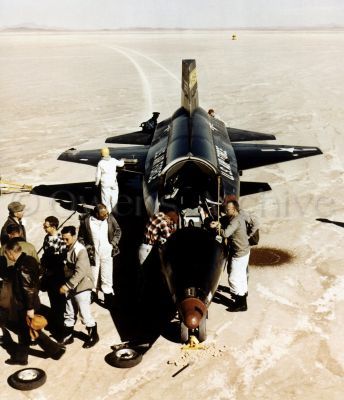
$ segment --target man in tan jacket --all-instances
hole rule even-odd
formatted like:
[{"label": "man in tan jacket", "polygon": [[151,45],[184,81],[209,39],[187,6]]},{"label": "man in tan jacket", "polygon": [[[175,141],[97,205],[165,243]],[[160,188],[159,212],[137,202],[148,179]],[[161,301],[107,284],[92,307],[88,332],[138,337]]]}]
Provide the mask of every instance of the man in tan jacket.
[{"label": "man in tan jacket", "polygon": [[91,268],[86,248],[77,240],[76,229],[74,226],[66,226],[61,231],[63,241],[66,243],[68,251],[67,256],[67,264],[65,270],[65,276],[66,280],[65,284],[61,286],[60,293],[66,295],[66,305],[64,325],[65,327],[65,334],[62,340],[62,344],[69,344],[73,342],[73,336],[74,326],[77,316],[77,312],[79,312],[83,323],[86,327],[88,332],[88,340],[84,343],[83,348],[89,348],[93,346],[100,340],[97,331],[97,325],[91,313],[91,291],[94,285]]}]

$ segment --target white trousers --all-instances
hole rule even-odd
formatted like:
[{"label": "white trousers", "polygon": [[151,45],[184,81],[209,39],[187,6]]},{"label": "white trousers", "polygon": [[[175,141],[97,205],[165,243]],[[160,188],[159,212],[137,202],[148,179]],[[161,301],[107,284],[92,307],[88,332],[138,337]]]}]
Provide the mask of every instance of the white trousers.
[{"label": "white trousers", "polygon": [[245,295],[248,291],[248,284],[247,280],[248,266],[250,251],[247,255],[240,257],[234,257],[231,259],[231,263],[228,277],[229,287],[232,293],[241,296]]},{"label": "white trousers", "polygon": [[113,294],[113,259],[111,256],[112,247],[109,251],[103,251],[100,253],[96,252],[95,257],[95,261],[96,265],[91,267],[96,289],[100,289],[105,294]]},{"label": "white trousers", "polygon": [[112,187],[101,187],[101,200],[102,202],[106,207],[109,213],[111,213],[111,212],[117,204],[118,200],[119,192],[118,185],[116,185]]},{"label": "white trousers", "polygon": [[91,310],[91,290],[86,290],[76,294],[72,293],[68,293],[66,299],[66,306],[64,316],[64,325],[67,327],[73,327],[76,323],[78,311],[80,314],[81,320],[83,324],[87,327],[93,327],[96,323],[92,315]]}]

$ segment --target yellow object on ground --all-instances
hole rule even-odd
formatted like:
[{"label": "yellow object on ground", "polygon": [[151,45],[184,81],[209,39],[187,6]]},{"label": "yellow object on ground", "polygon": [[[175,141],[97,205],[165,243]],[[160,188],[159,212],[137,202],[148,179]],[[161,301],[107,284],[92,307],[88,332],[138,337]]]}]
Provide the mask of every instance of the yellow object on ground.
[{"label": "yellow object on ground", "polygon": [[190,335],[189,340],[189,342],[180,349],[185,350],[204,350],[205,348],[205,346],[199,343],[199,341],[194,335]]}]

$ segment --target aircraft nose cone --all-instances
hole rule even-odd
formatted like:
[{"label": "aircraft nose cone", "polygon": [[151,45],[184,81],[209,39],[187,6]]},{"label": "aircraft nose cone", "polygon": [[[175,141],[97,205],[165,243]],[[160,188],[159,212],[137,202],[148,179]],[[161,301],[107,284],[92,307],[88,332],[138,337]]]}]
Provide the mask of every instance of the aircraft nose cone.
[{"label": "aircraft nose cone", "polygon": [[185,299],[180,303],[181,313],[181,317],[186,327],[190,329],[194,329],[198,327],[202,318],[206,315],[206,307],[204,303],[197,298],[191,297]]},{"label": "aircraft nose cone", "polygon": [[184,322],[188,329],[194,329],[198,327],[200,322],[201,317],[202,317],[200,313],[196,312],[188,312],[184,317]]}]

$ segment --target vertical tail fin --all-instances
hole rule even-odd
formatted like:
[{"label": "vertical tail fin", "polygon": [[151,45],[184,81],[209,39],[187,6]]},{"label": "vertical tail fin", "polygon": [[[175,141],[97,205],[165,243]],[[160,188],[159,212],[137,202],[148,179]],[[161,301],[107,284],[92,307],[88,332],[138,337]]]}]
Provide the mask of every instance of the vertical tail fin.
[{"label": "vertical tail fin", "polygon": [[183,107],[191,114],[198,106],[198,88],[197,83],[196,64],[196,60],[190,59],[192,60],[182,60],[182,85],[181,106]]}]

